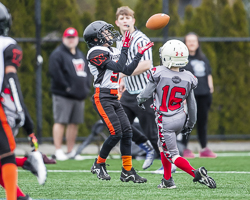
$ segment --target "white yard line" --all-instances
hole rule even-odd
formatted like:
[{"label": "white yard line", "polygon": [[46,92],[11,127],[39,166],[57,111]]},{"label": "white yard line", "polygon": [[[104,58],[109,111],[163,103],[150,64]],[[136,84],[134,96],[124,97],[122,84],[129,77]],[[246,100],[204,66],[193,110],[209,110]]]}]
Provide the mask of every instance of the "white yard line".
[{"label": "white yard line", "polygon": [[[246,156],[250,156],[250,152],[236,152],[232,153],[217,153],[217,156],[220,157],[239,157]],[[94,159],[98,156],[96,155],[82,155],[83,160],[88,159]],[[113,155],[110,157],[109,158],[113,157],[111,158],[113,159],[120,159],[121,157],[121,155]],[[195,157],[199,157],[199,154],[195,154]]]},{"label": "white yard line", "polygon": [[[48,172],[53,173],[91,173],[90,170],[47,170]],[[209,174],[213,173],[224,174],[232,174],[230,173],[239,174],[250,174],[250,171],[209,171]],[[154,174],[155,171],[138,171],[138,173],[149,173]],[[117,170],[108,170],[109,173],[121,173],[121,171]],[[18,172],[28,172],[30,171],[24,170],[18,170]],[[177,173],[185,173],[187,172],[179,171],[174,172]]]}]

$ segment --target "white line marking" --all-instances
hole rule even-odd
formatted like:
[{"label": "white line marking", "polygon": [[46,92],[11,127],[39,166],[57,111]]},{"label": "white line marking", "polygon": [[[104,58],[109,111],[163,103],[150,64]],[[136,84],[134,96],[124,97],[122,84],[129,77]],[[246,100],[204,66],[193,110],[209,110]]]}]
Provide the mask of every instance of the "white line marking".
[{"label": "white line marking", "polygon": [[[216,153],[217,155],[217,157],[235,157],[250,156],[250,152],[235,152],[233,153]],[[89,159],[93,159],[97,158],[97,155],[82,155],[83,159],[84,160]],[[113,159],[119,159],[122,157],[119,155],[113,155],[110,157],[109,155],[108,159],[112,158]],[[199,154],[195,154],[195,157],[199,157]]]},{"label": "white line marking", "polygon": [[[47,170],[48,172],[53,173],[91,173],[90,170]],[[230,173],[239,174],[250,174],[250,170],[249,172],[247,171],[208,171],[209,174],[213,173],[220,174],[232,174]],[[154,174],[155,171],[138,171],[138,173],[149,173],[147,174],[151,173]],[[121,171],[113,170],[108,170],[109,173],[121,173]],[[18,170],[18,172],[28,172],[30,171],[22,170]],[[179,171],[174,172],[177,173],[185,173],[187,172]]]}]

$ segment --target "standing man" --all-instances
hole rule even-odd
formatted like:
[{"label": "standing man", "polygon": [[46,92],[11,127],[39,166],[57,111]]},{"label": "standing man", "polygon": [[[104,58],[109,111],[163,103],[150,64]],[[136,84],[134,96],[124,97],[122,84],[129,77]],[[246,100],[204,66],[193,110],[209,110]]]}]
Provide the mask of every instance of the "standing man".
[{"label": "standing man", "polygon": [[[157,142],[158,138],[157,133],[157,128],[154,122],[155,117],[153,109],[149,107],[153,103],[153,99],[151,97],[145,104],[145,110],[140,109],[137,104],[136,96],[145,88],[148,82],[147,75],[147,71],[153,67],[152,54],[152,49],[150,49],[145,52],[140,61],[137,68],[135,70],[129,77],[121,73],[121,79],[119,91],[122,95],[120,100],[124,110],[128,117],[131,124],[132,124],[136,116],[138,118],[141,126],[146,137],[143,137],[141,133],[133,129],[133,141],[141,147],[148,152],[152,149],[150,142],[152,143],[153,147],[157,154],[157,157],[160,157],[159,148],[158,150]],[[122,34],[124,37],[125,31],[129,31],[133,38],[130,48],[128,50],[128,57],[127,64],[131,63],[133,58],[138,51],[137,43],[140,43],[142,47],[150,41],[148,37],[136,28],[134,25],[135,24],[134,11],[127,6],[124,6],[117,9],[116,15],[116,19],[115,24],[119,27]],[[153,162],[154,157],[151,153],[147,154],[145,164],[143,167],[145,169],[149,167]],[[120,49],[122,48],[122,42],[117,41],[117,48]]]},{"label": "standing man", "polygon": [[[62,44],[53,51],[49,59],[49,72],[52,79],[51,87],[53,103],[53,115],[54,119],[53,134],[54,144],[56,149],[55,156],[57,160],[66,160],[69,158],[73,158],[77,159],[81,156],[75,156],[75,150],[73,150],[78,132],[78,124],[83,123],[84,101],[88,94],[90,89],[90,74],[86,59],[84,55],[77,47],[79,40],[78,33],[75,28],[69,27],[64,31],[62,39]],[[68,153],[66,155],[61,148],[65,128],[66,124],[66,141]]]}]

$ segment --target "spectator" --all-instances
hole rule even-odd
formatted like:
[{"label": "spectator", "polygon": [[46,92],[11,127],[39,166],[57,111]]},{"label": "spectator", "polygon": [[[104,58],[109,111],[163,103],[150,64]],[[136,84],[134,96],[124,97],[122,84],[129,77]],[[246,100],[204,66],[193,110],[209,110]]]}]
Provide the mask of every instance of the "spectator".
[{"label": "spectator", "polygon": [[[144,150],[147,152],[145,161],[143,165],[143,169],[148,169],[153,162],[154,158],[154,149],[157,155],[155,156],[160,158],[160,153],[157,145],[158,137],[156,124],[154,123],[155,117],[153,109],[149,106],[153,103],[153,99],[151,97],[145,104],[145,111],[140,109],[137,104],[136,96],[144,89],[148,82],[147,75],[147,71],[153,67],[152,49],[148,49],[142,57],[138,65],[138,66],[130,76],[127,76],[121,73],[121,78],[119,92],[122,96],[120,100],[124,110],[126,113],[131,125],[137,116],[143,131],[143,133],[139,132],[133,125],[133,136],[132,140]],[[117,9],[116,15],[116,19],[115,23],[120,29],[120,31],[124,38],[125,31],[129,31],[132,34],[133,40],[129,49],[128,50],[128,59],[127,64],[131,63],[133,58],[138,51],[138,43],[144,45],[150,41],[148,37],[134,26],[135,22],[134,11],[127,6],[124,6]],[[117,47],[120,51],[122,48],[122,41],[118,41],[116,44]]]},{"label": "spectator", "polygon": [[[84,101],[88,94],[90,89],[90,74],[86,59],[84,55],[77,47],[79,40],[78,33],[75,28],[69,27],[64,31],[62,39],[62,44],[55,49],[50,56],[49,61],[49,72],[52,79],[51,87],[53,103],[53,115],[54,119],[53,132],[53,136],[54,144],[56,149],[55,156],[57,160],[65,160],[69,158],[81,159],[79,155],[75,157],[75,150],[73,149],[78,131],[78,124],[83,123]],[[67,125],[66,132],[67,156],[61,148],[65,127]]]},{"label": "spectator", "polygon": [[[193,73],[198,79],[198,85],[196,89],[194,89],[195,98],[197,103],[197,129],[198,139],[202,149],[200,152],[200,157],[208,157],[215,158],[216,154],[210,150],[207,146],[207,124],[208,114],[212,100],[212,94],[214,91],[212,74],[211,73],[211,68],[208,60],[202,51],[199,44],[198,35],[192,32],[186,35],[184,41],[189,51],[189,58],[188,56],[189,63],[186,65],[185,69]],[[183,152],[183,156],[189,158],[193,158],[194,156],[193,152],[187,148],[188,139],[183,138],[183,142],[185,146],[185,148]]]}]

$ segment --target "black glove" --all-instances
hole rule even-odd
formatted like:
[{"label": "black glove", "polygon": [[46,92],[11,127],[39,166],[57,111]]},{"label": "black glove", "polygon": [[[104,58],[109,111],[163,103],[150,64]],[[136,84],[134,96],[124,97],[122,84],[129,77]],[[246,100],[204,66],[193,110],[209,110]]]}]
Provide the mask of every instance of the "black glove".
[{"label": "black glove", "polygon": [[144,105],[144,103],[143,105],[142,103],[137,105],[143,110],[145,110],[146,109]]},{"label": "black glove", "polygon": [[188,127],[184,127],[181,132],[182,134],[182,135],[186,136],[186,139],[188,139],[188,137],[190,134],[192,130],[192,128]]}]

